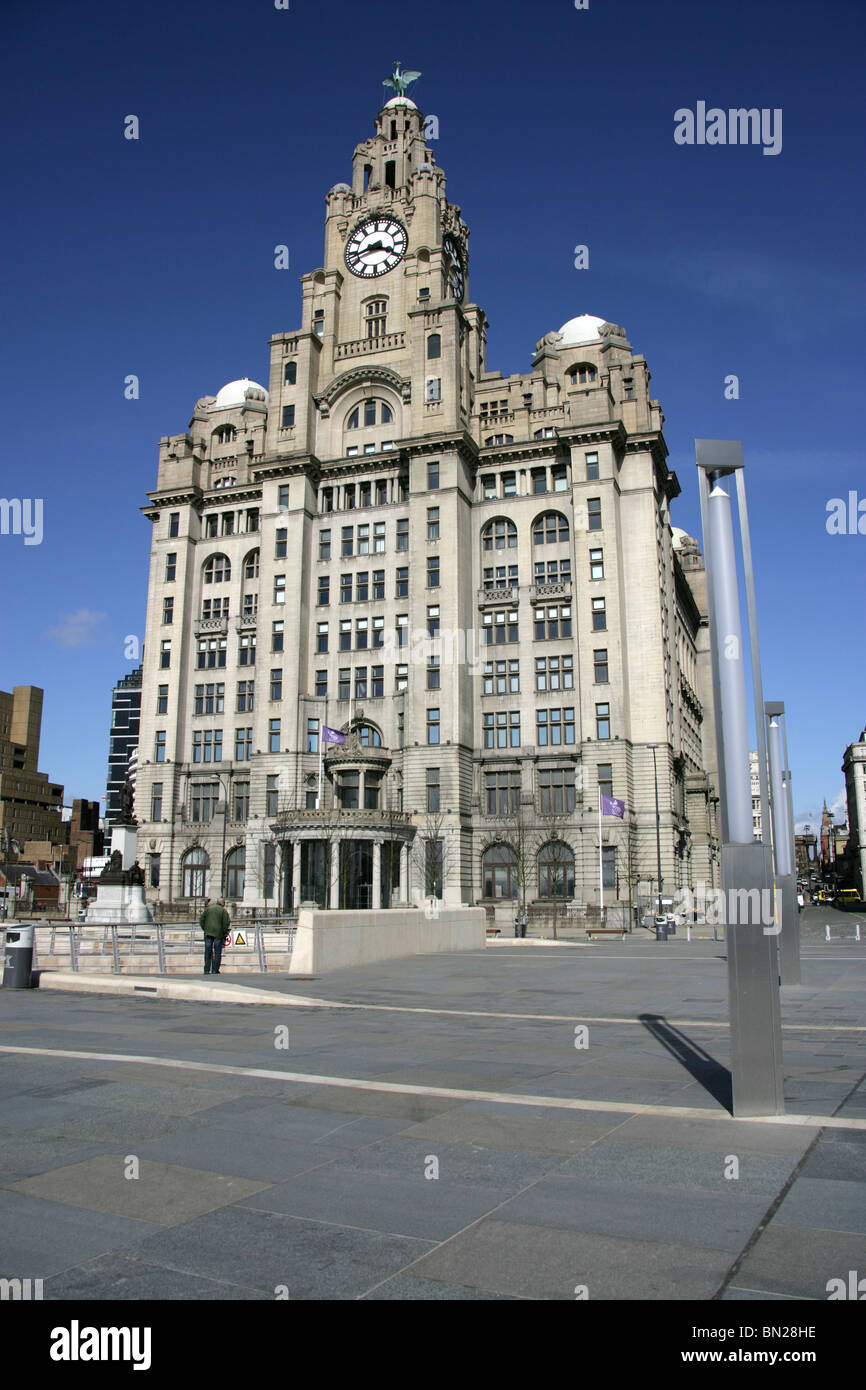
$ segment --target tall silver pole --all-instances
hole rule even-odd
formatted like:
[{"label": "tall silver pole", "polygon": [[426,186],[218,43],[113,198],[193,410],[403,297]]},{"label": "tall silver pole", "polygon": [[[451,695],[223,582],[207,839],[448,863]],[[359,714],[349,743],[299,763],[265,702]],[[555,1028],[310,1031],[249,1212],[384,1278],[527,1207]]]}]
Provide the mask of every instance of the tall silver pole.
[{"label": "tall silver pole", "polygon": [[783,786],[780,726],[774,718],[769,722],[768,739],[769,769],[770,774],[773,841],[776,872],[780,875],[789,875],[792,871],[790,857],[790,846],[787,823],[787,797]]},{"label": "tall silver pole", "polygon": [[749,760],[749,741],[744,657],[730,496],[717,480],[709,493],[708,514],[714,568],[707,579],[712,583],[717,624],[714,639],[719,672],[720,704],[715,716],[721,719],[725,766],[725,780],[727,799],[728,838],[736,843],[750,844],[754,838]]},{"label": "tall silver pole", "polygon": [[765,709],[768,721],[768,749],[769,773],[772,792],[772,819],[774,843],[777,899],[781,906],[781,933],[779,937],[779,961],[782,986],[801,984],[800,937],[799,913],[796,896],[796,858],[794,845],[790,774],[787,769],[787,742],[785,732],[784,704],[780,702],[766,702]]},{"label": "tall silver pole", "polygon": [[724,899],[729,991],[732,1096],[734,1116],[784,1114],[777,924],[772,907],[773,872],[770,845],[754,839],[744,658],[730,495],[720,481],[736,475],[740,528],[748,611],[754,700],[765,825],[769,834],[769,812],[766,803],[766,750],[754,586],[742,474],[742,446],[738,441],[696,440],[707,581],[721,816],[721,874]]}]

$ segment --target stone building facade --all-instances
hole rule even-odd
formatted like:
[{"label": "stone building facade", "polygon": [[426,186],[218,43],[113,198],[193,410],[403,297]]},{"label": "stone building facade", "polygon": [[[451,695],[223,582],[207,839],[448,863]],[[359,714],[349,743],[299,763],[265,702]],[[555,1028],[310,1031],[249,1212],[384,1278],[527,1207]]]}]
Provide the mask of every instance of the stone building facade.
[{"label": "stone building facade", "polygon": [[41,725],[44,691],[38,687],[15,686],[11,692],[0,691],[0,848],[5,854],[7,835],[21,846],[29,840],[45,841],[52,845],[64,842],[64,829],[60,818],[64,787],[53,783],[47,774],[38,771]]},{"label": "stone building facade", "polygon": [[845,751],[842,767],[845,776],[849,834],[847,849],[851,885],[859,890],[861,898],[866,902],[866,727],[861,732],[858,740],[849,745]]},{"label": "stone building facade", "polygon": [[[331,906],[376,907],[433,895],[447,902],[597,900],[628,902],[656,881],[656,779],[665,889],[718,880],[714,733],[704,568],[697,542],[670,524],[679,482],[667,464],[661,407],[650,395],[648,366],[618,325],[584,313],[540,338],[527,370],[507,377],[487,367],[487,318],[469,296],[469,230],[424,137],[424,117],[411,100],[398,95],[379,112],[373,136],[355,148],[351,183],[337,183],[326,196],[324,264],[302,277],[301,324],[271,338],[267,388],[244,377],[197,401],[187,431],[160,440],[158,480],[143,510],[153,527],[135,806],[149,895],[173,903],[219,892],[248,907],[285,908],[310,898]],[[599,795],[623,801],[624,817],[604,816],[599,843]]]}]

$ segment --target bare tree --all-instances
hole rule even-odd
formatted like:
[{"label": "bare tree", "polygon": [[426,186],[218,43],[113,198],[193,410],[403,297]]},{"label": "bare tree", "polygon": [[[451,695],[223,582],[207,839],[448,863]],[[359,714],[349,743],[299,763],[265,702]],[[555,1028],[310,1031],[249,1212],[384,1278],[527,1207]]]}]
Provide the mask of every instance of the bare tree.
[{"label": "bare tree", "polygon": [[449,823],[445,813],[440,811],[428,811],[417,829],[411,852],[412,859],[422,883],[424,898],[441,898],[444,888],[444,882],[455,862],[455,857],[453,841],[447,833]]}]

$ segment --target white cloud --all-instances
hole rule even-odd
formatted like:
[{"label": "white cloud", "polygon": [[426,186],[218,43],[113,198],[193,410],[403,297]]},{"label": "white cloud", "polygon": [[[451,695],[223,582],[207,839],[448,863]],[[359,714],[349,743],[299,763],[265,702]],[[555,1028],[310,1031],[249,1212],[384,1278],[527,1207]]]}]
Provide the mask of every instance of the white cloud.
[{"label": "white cloud", "polygon": [[107,615],[103,612],[96,612],[83,608],[73,613],[61,615],[58,625],[47,630],[45,635],[59,646],[66,648],[78,648],[88,644],[93,640],[97,628],[105,619]]}]

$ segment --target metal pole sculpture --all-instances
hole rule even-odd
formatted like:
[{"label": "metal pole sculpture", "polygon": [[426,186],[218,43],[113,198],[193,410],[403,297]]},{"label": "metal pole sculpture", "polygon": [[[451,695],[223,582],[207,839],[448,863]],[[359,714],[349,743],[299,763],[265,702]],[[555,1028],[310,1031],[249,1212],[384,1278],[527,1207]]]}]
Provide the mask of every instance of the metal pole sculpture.
[{"label": "metal pole sculpture", "polygon": [[781,915],[781,933],[779,937],[779,954],[782,986],[801,984],[799,913],[796,900],[796,865],[791,804],[790,774],[787,769],[787,747],[784,716],[784,704],[780,702],[766,702],[765,713],[769,722],[768,734],[769,767],[772,798],[772,820],[777,902]]},{"label": "metal pole sculpture", "polygon": [[720,792],[723,894],[728,964],[733,1115],[738,1116],[784,1114],[777,930],[772,891],[772,856],[769,843],[754,840],[753,830],[745,669],[730,491],[725,484],[736,479],[744,584],[746,591],[763,826],[769,827],[767,761],[753,569],[743,477],[742,447],[738,441],[696,440],[708,592]]}]

